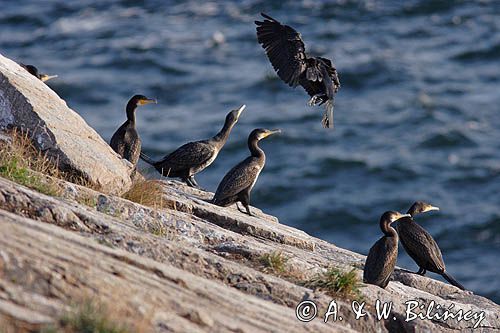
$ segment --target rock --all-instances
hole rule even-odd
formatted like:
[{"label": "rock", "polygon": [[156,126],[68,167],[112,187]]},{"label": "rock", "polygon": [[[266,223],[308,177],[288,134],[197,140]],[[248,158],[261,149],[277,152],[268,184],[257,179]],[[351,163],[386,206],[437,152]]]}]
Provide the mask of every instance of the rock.
[{"label": "rock", "polygon": [[[325,332],[341,328],[339,324],[324,326],[319,322],[305,324],[295,320],[294,312],[284,306],[277,305],[244,293],[216,282],[196,276],[166,263],[161,263],[118,249],[114,249],[92,242],[86,238],[49,224],[44,224],[0,210],[0,262],[2,278],[18,281],[36,298],[78,299],[83,294],[93,295],[97,292],[101,298],[115,307],[127,306],[131,318],[137,318],[139,303],[148,317],[148,326],[160,331],[165,328],[172,332],[206,332],[250,332],[279,331],[285,326],[289,332]],[[20,321],[33,305],[29,299],[13,299],[11,291],[8,287],[5,293],[0,293],[2,303],[10,303],[10,308],[18,307],[25,309],[19,312],[11,311]],[[38,312],[38,318],[45,323],[47,315],[42,307]],[[134,301],[126,304],[131,297]],[[6,307],[0,307],[1,311]],[[23,277],[32,276],[28,279]]]},{"label": "rock", "polygon": [[106,193],[124,193],[132,184],[130,177],[132,171],[132,167],[118,156],[110,147],[77,113],[70,109],[60,97],[46,85],[25,70],[16,63],[0,54],[0,128],[17,128],[28,132],[37,148],[47,153],[53,160],[58,162],[61,170],[68,171],[78,177],[82,177],[94,187]]},{"label": "rock", "polygon": [[[58,158],[62,167],[85,176],[98,191],[44,175],[40,178],[55,182],[60,189],[56,197],[45,195],[0,177],[0,332],[38,332],[71,311],[71,305],[90,297],[112,307],[111,319],[136,325],[134,331],[177,332],[489,332],[500,330],[500,306],[485,298],[441,282],[397,269],[386,290],[372,285],[360,285],[358,294],[346,294],[309,289],[305,282],[330,267],[346,271],[352,270],[360,280],[365,257],[316,238],[279,222],[276,218],[252,207],[255,216],[244,215],[234,207],[223,208],[210,204],[213,193],[190,188],[176,181],[157,180],[162,208],[147,207],[114,195],[130,187],[130,170],[91,128],[46,86],[11,61],[0,56],[0,126],[28,129],[39,148]],[[429,305],[442,307],[437,313],[450,309],[479,316],[472,320],[443,319],[435,318],[407,320],[407,302],[413,301],[425,307],[412,312],[424,313]],[[307,324],[296,319],[296,306],[304,300],[313,301],[318,309],[318,316]],[[263,265],[262,257],[278,251],[284,259],[283,270],[275,271]],[[324,322],[324,315],[332,301],[336,301],[341,320]],[[389,318],[376,318],[377,300],[392,305]],[[364,303],[365,316],[357,318],[351,307],[353,300]],[[9,141],[0,131],[0,140]]]},{"label": "rock", "polygon": [[[295,331],[410,332],[435,332],[472,329],[474,322],[451,320],[425,320],[405,321],[405,301],[417,300],[423,304],[435,303],[477,313],[484,311],[485,318],[476,332],[500,328],[500,307],[489,300],[435,280],[397,270],[387,289],[369,285],[361,287],[360,292],[366,306],[367,316],[357,320],[352,312],[350,299],[340,295],[334,297],[304,287],[301,282],[332,265],[346,269],[355,268],[358,276],[362,276],[361,268],[365,257],[333,245],[281,224],[261,212],[251,218],[231,208],[201,217],[193,215],[194,211],[211,209],[205,200],[213,194],[187,188],[177,182],[160,182],[164,188],[165,197],[173,207],[186,206],[186,211],[171,209],[152,209],[112,195],[106,195],[77,185],[61,182],[73,190],[64,192],[72,200],[81,196],[94,197],[95,207],[89,207],[70,201],[41,194],[0,178],[0,300],[10,302],[55,320],[58,312],[51,306],[30,305],[30,297],[4,297],[1,291],[19,289],[33,298],[56,301],[62,306],[65,300],[77,298],[81,288],[88,289],[109,303],[110,280],[121,277],[120,288],[134,291],[128,294],[116,293],[121,300],[129,300],[131,294],[138,307],[147,309],[149,325],[155,326],[154,330],[208,332],[240,329],[245,332]],[[259,263],[261,255],[279,250],[289,259],[287,275],[277,275],[263,270]],[[320,312],[318,319],[302,325],[294,316],[296,305],[304,299],[314,300]],[[323,323],[322,317],[332,299],[336,300],[344,321]],[[374,306],[377,299],[394,304],[391,319],[376,320]],[[44,249],[38,257],[23,247],[24,242],[36,242],[36,246]],[[247,233],[248,228],[233,227],[251,222],[255,230],[273,228],[275,234],[261,231]],[[62,273],[65,285],[45,285],[43,281],[52,281]],[[222,227],[216,221],[224,216],[235,221]],[[32,272],[44,271],[43,279],[27,278]],[[145,282],[153,272],[160,285]],[[273,320],[259,321],[262,311],[267,312]],[[298,235],[301,241],[284,242],[281,240]],[[194,292],[202,302],[196,303],[189,295]],[[140,310],[129,303],[127,309],[132,313]],[[34,260],[13,260],[13,254]],[[63,258],[55,254],[65,248]],[[228,320],[228,326],[220,325],[220,320]],[[36,224],[34,220],[45,223],[47,227]],[[213,314],[216,308],[225,314]],[[235,325],[241,321],[246,322],[244,326]],[[15,269],[20,263],[24,269]],[[8,282],[13,276],[16,283]],[[13,231],[13,225],[20,228]]]}]

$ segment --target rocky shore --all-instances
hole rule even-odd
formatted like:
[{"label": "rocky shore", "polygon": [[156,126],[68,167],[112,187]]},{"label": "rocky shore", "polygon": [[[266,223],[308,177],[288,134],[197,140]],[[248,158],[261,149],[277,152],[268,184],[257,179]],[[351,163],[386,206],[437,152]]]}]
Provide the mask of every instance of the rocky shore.
[{"label": "rocky shore", "polygon": [[[28,133],[33,145],[55,164],[65,177],[42,174],[36,170],[28,170],[39,182],[50,185],[55,191],[45,191],[0,173],[0,332],[34,332],[58,329],[68,315],[78,311],[79,305],[89,302],[106,306],[106,320],[117,322],[132,332],[444,332],[458,331],[491,332],[500,330],[500,306],[485,298],[441,282],[397,269],[387,289],[360,283],[365,257],[308,235],[255,208],[256,218],[238,212],[237,207],[221,208],[206,202],[214,194],[190,188],[176,181],[131,179],[132,167],[115,153],[91,127],[47,86],[32,76],[14,62],[0,55],[0,112],[1,144],[7,147],[14,143],[13,129]],[[333,269],[341,274],[354,273],[348,288],[316,288],[313,282],[326,278],[325,272]],[[303,323],[296,317],[296,306],[303,301],[313,301],[318,311],[316,318]],[[377,301],[393,305],[387,319],[377,319]],[[447,310],[454,314],[462,312],[463,318],[437,318]],[[358,319],[352,305],[356,305],[364,304],[363,315]],[[336,320],[332,313],[324,323],[325,311],[334,309],[338,310]],[[413,300],[423,307],[410,310]],[[419,312],[426,318],[411,320]],[[305,315],[308,311],[299,311],[298,316]]]}]

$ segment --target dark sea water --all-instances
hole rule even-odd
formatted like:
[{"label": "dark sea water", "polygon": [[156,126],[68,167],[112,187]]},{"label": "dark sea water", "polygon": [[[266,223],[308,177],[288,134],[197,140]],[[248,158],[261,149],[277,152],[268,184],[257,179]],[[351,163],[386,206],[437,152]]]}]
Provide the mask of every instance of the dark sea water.
[{"label": "dark sea water", "polygon": [[[129,97],[138,92],[158,99],[159,104],[138,109],[138,126],[146,153],[157,158],[190,140],[207,138],[217,132],[229,110],[245,103],[247,108],[215,163],[196,178],[202,186],[213,191],[227,170],[248,154],[246,139],[249,132],[255,127],[282,128],[284,133],[261,143],[267,154],[267,164],[253,192],[253,204],[278,217],[281,221],[345,248],[365,254],[380,235],[378,219],[385,210],[407,210],[414,200],[424,200],[440,207],[441,211],[418,219],[440,244],[449,272],[471,290],[500,303],[500,1],[290,1],[157,1],[37,0],[12,1],[0,0],[0,52],[18,61],[35,64],[44,72],[60,75],[48,84],[76,110],[107,140],[124,120],[124,107]],[[335,131],[321,129],[321,109],[306,106],[308,96],[301,88],[291,89],[277,78],[256,39],[253,21],[262,10],[301,31],[309,53],[334,58],[343,86],[336,97]],[[399,265],[414,270],[416,266],[401,249]]]}]

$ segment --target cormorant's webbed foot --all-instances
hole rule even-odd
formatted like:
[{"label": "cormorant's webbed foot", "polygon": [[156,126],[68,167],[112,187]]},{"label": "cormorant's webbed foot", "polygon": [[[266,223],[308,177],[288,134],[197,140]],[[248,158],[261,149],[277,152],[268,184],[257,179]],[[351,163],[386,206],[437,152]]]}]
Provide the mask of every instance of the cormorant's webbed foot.
[{"label": "cormorant's webbed foot", "polygon": [[200,190],[205,190],[201,188],[197,182],[194,177],[194,175],[191,176],[188,177],[188,178],[191,183],[192,184],[194,185],[192,186]]},{"label": "cormorant's webbed foot", "polygon": [[196,185],[192,182],[190,178],[188,177],[189,178],[184,178],[182,179],[187,185],[191,187],[196,188]]},{"label": "cormorant's webbed foot", "polygon": [[418,272],[415,273],[423,276],[426,274],[426,269],[420,267]]},{"label": "cormorant's webbed foot", "polygon": [[250,216],[255,216],[255,215],[251,213],[249,206],[250,205],[245,205],[246,211],[246,213]]},{"label": "cormorant's webbed foot", "polygon": [[312,96],[308,102],[308,103],[309,106],[313,106],[321,102],[322,100],[322,96],[324,96],[324,94],[317,94],[313,96]]},{"label": "cormorant's webbed foot", "polygon": [[239,212],[240,210],[241,213],[245,213],[245,211],[241,209],[238,203],[239,202],[236,202],[236,206]]}]

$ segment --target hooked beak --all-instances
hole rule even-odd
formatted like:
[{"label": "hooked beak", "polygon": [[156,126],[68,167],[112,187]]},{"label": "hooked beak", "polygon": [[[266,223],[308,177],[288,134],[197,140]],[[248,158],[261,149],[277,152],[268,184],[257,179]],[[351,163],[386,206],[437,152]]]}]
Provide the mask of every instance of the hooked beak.
[{"label": "hooked beak", "polygon": [[237,113],[236,117],[238,120],[240,116],[243,111],[245,110],[246,106],[244,103],[243,105],[242,105],[237,109]]},{"label": "hooked beak", "polygon": [[428,206],[430,207],[426,208],[425,212],[432,211],[438,211],[440,210],[439,207],[433,206]]},{"label": "hooked beak", "polygon": [[411,217],[411,215],[410,214],[406,214],[398,213],[396,216],[396,217],[391,223],[396,221],[402,218],[407,217]]},{"label": "hooked beak", "polygon": [[269,130],[265,133],[264,134],[263,138],[267,137],[274,134],[282,133],[281,129],[275,129],[273,130]]},{"label": "hooked beak", "polygon": [[142,105],[153,104],[151,103],[157,104],[157,100],[155,99],[143,99],[141,100],[140,100],[139,104]]},{"label": "hooked beak", "polygon": [[40,74],[40,78],[42,82],[44,82],[54,78],[57,78],[58,76],[59,75],[54,75]]}]

